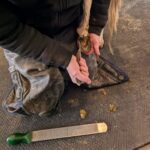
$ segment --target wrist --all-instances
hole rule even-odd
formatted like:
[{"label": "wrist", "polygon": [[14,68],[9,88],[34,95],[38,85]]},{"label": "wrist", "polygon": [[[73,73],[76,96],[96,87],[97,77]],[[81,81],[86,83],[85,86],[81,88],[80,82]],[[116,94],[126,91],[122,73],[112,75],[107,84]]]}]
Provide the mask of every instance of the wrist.
[{"label": "wrist", "polygon": [[102,28],[95,26],[90,26],[89,29],[89,33],[93,33],[99,36],[102,30]]}]

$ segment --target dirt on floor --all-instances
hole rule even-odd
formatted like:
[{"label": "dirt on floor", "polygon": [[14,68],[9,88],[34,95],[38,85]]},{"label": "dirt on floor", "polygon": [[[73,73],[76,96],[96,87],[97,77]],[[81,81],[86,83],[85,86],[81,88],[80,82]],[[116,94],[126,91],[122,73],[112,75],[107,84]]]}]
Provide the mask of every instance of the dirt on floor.
[{"label": "dirt on floor", "polygon": [[[110,55],[106,45],[102,51],[102,55],[119,66],[128,73],[130,80],[128,83],[123,84],[103,89],[104,90],[94,90],[90,91],[72,86],[66,91],[62,99],[58,113],[49,118],[29,117],[13,116],[6,113],[0,106],[0,146],[2,150],[52,150],[132,150],[146,143],[150,142],[150,0],[125,0],[120,16],[118,31],[116,35],[114,35],[112,43],[115,55],[114,56]],[[6,143],[6,139],[8,134],[19,131],[22,132],[51,128],[66,126],[89,123],[93,123],[95,122],[106,122],[108,125],[108,132],[104,134],[93,135],[73,138],[56,140],[34,143],[29,145],[9,146]],[[10,76],[7,69],[8,65],[4,57],[2,50],[0,50],[0,101],[2,101],[10,89],[11,83]],[[87,112],[86,116],[81,116],[81,110],[85,110],[84,114]],[[105,34],[105,39],[107,39],[107,34]]]}]

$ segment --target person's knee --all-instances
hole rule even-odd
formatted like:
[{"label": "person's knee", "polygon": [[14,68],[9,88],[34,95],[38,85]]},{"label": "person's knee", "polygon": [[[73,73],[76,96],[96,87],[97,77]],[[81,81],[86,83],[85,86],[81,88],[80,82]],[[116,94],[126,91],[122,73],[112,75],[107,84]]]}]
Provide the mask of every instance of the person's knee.
[{"label": "person's knee", "polygon": [[25,58],[17,57],[15,60],[15,68],[21,72],[23,74],[30,74],[28,75],[32,74],[31,75],[45,70],[47,69],[46,65],[40,62],[39,62],[36,60],[29,58]]},{"label": "person's knee", "polygon": [[63,95],[64,89],[64,80],[59,70],[60,69],[55,68],[51,68],[50,70],[49,68],[50,78],[49,84],[46,88],[43,92],[43,93],[40,94],[38,98],[36,98],[35,103],[33,98],[32,103],[33,104],[27,103],[26,102],[25,108],[32,114],[36,114],[40,116],[47,116],[52,114],[55,110],[60,100],[62,95]]},{"label": "person's knee", "polygon": [[[32,88],[28,89],[29,90],[24,93],[22,93],[23,95],[23,97],[18,100],[16,95],[17,91],[16,91],[18,88],[13,88],[11,92],[10,92],[8,96],[5,100],[3,104],[3,106],[7,112],[12,113],[10,114],[35,115],[44,116],[52,114],[54,111],[62,96],[64,91],[64,80],[58,68],[49,68],[46,73],[49,77],[48,83],[45,85],[47,85],[39,94],[38,92],[40,91],[36,90],[36,86],[31,85]],[[24,85],[18,85],[18,87],[20,87],[24,89]],[[35,81],[38,82],[39,80]],[[21,73],[20,76],[22,76]],[[20,78],[23,79],[25,78]],[[20,82],[23,83],[25,82]],[[33,90],[34,87],[34,92]],[[36,96],[35,94],[36,92]]]}]

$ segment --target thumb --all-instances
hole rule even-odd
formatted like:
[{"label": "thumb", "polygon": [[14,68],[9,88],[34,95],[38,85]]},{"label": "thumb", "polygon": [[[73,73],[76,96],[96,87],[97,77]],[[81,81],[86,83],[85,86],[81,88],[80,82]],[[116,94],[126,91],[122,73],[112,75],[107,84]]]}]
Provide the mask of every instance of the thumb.
[{"label": "thumb", "polygon": [[99,50],[100,46],[98,43],[95,43],[94,46],[94,50],[96,54],[96,55],[100,55],[100,48]]}]

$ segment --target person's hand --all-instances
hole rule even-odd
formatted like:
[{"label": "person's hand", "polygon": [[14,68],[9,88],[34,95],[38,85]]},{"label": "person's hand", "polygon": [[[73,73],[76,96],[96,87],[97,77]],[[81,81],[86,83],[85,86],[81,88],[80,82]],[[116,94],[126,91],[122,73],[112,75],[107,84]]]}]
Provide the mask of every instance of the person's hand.
[{"label": "person's hand", "polygon": [[98,56],[100,56],[100,43],[101,45],[100,40],[100,36],[98,36],[98,35],[94,33],[91,33],[89,34],[90,38],[91,46],[91,50],[87,53],[85,54],[89,55],[93,53],[94,53]]},{"label": "person's hand", "polygon": [[78,86],[79,84],[78,85],[78,81],[81,81],[83,83],[90,84],[91,82],[90,78],[89,77],[88,66],[87,68],[86,62],[82,57],[80,60],[78,65],[77,58],[73,55],[69,64],[67,68],[67,70],[73,83],[77,84]]}]

